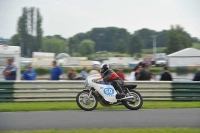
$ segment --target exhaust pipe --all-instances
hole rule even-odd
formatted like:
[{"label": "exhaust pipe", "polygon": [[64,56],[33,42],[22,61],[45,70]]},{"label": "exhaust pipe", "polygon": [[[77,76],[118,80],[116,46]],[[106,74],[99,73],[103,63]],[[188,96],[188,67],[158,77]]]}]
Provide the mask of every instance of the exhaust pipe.
[{"label": "exhaust pipe", "polygon": [[127,96],[129,97],[125,97],[121,99],[116,99],[119,100],[123,100],[133,98],[133,96]]}]

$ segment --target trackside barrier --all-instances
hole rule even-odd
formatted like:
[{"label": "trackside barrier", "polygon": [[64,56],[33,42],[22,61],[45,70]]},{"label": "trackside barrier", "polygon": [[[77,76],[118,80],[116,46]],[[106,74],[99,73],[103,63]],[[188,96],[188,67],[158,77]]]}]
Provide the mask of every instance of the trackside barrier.
[{"label": "trackside barrier", "polygon": [[[0,102],[19,101],[75,101],[75,98],[78,92],[82,91],[84,88],[83,81],[28,81],[0,81]],[[144,100],[169,101],[200,101],[200,82],[155,82],[151,81],[147,82],[138,81],[133,83],[138,85],[136,89],[139,93],[140,92]],[[131,84],[134,82],[126,82],[126,84]]]}]

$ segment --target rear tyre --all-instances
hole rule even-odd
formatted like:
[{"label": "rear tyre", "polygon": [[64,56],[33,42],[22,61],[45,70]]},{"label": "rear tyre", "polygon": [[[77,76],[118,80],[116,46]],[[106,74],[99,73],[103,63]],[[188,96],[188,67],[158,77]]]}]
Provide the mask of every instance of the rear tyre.
[{"label": "rear tyre", "polygon": [[76,98],[76,102],[79,107],[83,110],[87,111],[91,111],[95,109],[96,108],[98,103],[96,95],[95,96],[92,92],[91,95],[92,96],[88,97],[90,91],[89,90],[85,90],[80,92],[79,92]]},{"label": "rear tyre", "polygon": [[134,90],[131,90],[130,93],[130,95],[127,93],[126,96],[131,96],[135,97],[134,98],[123,100],[122,102],[125,107],[131,110],[137,110],[141,108],[143,104],[143,100],[141,94]]}]

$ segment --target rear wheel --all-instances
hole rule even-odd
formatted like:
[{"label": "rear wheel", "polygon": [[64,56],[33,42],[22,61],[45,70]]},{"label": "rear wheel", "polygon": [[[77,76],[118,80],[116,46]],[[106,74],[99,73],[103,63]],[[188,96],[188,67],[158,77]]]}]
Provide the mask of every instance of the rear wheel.
[{"label": "rear wheel", "polygon": [[126,108],[130,109],[131,110],[137,110],[141,108],[143,104],[143,100],[141,94],[134,90],[131,90],[129,95],[129,93],[126,94],[126,96],[133,96],[133,98],[127,99],[123,101],[122,102]]},{"label": "rear wheel", "polygon": [[76,102],[79,107],[83,110],[87,111],[91,111],[95,109],[96,108],[98,103],[97,98],[92,92],[90,96],[91,97],[88,97],[90,92],[89,90],[86,90],[79,92],[76,98]]}]

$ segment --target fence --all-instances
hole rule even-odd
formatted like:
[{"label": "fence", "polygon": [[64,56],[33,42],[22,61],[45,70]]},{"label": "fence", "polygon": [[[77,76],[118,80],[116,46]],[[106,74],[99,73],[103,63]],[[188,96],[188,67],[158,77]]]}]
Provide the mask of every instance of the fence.
[{"label": "fence", "polygon": [[[82,91],[84,87],[83,86],[83,81],[34,81],[30,82],[26,81],[18,81],[14,82],[8,81],[0,81],[0,102],[17,101],[75,101],[75,98],[78,92]],[[165,100],[174,101],[200,101],[200,82],[141,82],[137,81],[139,82],[133,82],[138,85],[139,86],[135,89],[139,92],[140,92],[144,100],[156,100],[161,101]],[[128,84],[133,83],[131,82],[125,82]]]}]

